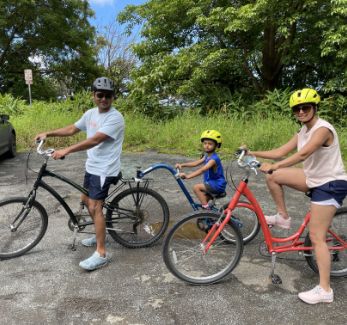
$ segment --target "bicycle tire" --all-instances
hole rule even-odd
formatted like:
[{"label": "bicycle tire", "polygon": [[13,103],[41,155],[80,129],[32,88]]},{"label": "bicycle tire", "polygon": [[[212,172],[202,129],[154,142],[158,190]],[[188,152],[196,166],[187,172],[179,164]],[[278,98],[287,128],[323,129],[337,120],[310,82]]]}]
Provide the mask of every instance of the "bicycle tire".
[{"label": "bicycle tire", "polygon": [[[331,254],[332,258],[331,263],[331,270],[330,275],[333,277],[343,277],[347,276],[347,249],[341,251],[335,251]],[[344,208],[337,209],[330,228],[332,231],[345,241],[347,241],[347,207],[342,207]],[[315,258],[314,251],[305,251],[305,258],[307,262],[310,267],[314,272],[319,273],[318,267]],[[327,238],[328,246],[331,242],[331,244],[336,245],[336,240],[331,239],[333,238],[328,232]],[[306,246],[312,246],[312,244],[308,233],[306,236],[304,244]]]},{"label": "bicycle tire", "polygon": [[19,225],[17,231],[13,231],[10,229],[13,222],[16,226],[15,220],[17,216],[24,212],[24,206],[29,198],[26,197],[17,197],[0,201],[0,259],[7,259],[17,257],[22,255],[30,250],[38,244],[46,232],[48,223],[48,216],[43,206],[36,201],[32,201],[29,213]]},{"label": "bicycle tire", "polygon": [[[151,189],[140,187],[138,188],[130,188],[118,194],[111,202],[111,209],[107,209],[106,216],[106,225],[108,232],[115,241],[128,248],[139,248],[151,246],[161,238],[167,229],[169,222],[169,209],[167,203],[161,195]],[[111,216],[115,216],[113,221]]]},{"label": "bicycle tire", "polygon": [[201,224],[201,220],[207,219],[215,223],[220,217],[219,213],[207,211],[201,212],[197,211],[190,214],[185,217],[172,228],[165,239],[163,247],[163,258],[166,266],[171,273],[181,280],[196,285],[202,284],[203,285],[215,283],[226,277],[238,264],[243,252],[243,243],[242,236],[237,225],[230,221],[223,230],[233,234],[235,240],[231,242],[223,236],[218,236],[213,244],[207,253],[203,252],[204,246],[201,241],[206,237],[208,231]]},{"label": "bicycle tire", "polygon": [[[257,216],[255,212],[251,209],[246,207],[237,206],[233,209],[232,214],[233,218],[241,225],[240,230],[243,240],[244,245],[252,241],[258,234],[260,230],[260,224]],[[226,204],[222,207],[225,209],[227,208],[228,204]],[[239,201],[239,203],[247,203],[249,202]]]}]

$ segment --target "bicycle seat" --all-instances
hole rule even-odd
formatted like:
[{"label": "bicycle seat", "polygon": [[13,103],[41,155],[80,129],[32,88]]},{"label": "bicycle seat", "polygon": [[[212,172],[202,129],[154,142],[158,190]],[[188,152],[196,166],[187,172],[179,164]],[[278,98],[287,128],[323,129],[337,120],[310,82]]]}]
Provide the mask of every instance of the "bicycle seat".
[{"label": "bicycle seat", "polygon": [[210,192],[206,193],[212,197],[212,199],[216,199],[223,198],[226,196],[226,192],[220,193],[215,194],[217,193],[208,193]]},{"label": "bicycle seat", "polygon": [[123,180],[123,177],[122,172],[119,172],[119,173],[116,177],[112,183],[114,185],[116,185],[117,184],[119,180]]}]

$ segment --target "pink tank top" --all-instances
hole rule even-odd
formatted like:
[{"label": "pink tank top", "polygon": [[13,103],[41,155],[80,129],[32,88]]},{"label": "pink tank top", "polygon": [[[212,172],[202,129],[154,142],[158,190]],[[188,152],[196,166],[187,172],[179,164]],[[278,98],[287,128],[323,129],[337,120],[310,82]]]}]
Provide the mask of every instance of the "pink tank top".
[{"label": "pink tank top", "polygon": [[347,180],[347,176],[342,159],[339,145],[338,136],[333,126],[325,120],[319,118],[313,127],[308,131],[307,127],[304,125],[298,134],[298,140],[297,149],[300,150],[310,139],[315,131],[319,128],[323,127],[327,128],[332,132],[334,137],[333,142],[329,147],[321,147],[305,160],[303,164],[306,178],[306,183],[309,188],[313,188],[335,180]]}]

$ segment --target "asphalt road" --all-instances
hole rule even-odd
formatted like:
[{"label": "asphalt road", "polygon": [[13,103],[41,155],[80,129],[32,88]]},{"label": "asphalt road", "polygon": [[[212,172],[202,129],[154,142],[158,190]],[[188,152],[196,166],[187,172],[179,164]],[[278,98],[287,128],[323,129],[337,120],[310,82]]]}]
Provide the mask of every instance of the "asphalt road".
[{"label": "asphalt road", "polygon": [[[32,251],[18,258],[0,261],[0,324],[144,324],[330,324],[339,325],[346,324],[347,288],[346,278],[332,279],[332,286],[335,292],[335,300],[333,304],[306,305],[297,298],[298,292],[309,289],[317,284],[318,277],[308,266],[303,257],[296,254],[283,254],[277,262],[276,271],[283,280],[283,285],[273,285],[268,280],[271,264],[269,257],[260,255],[258,249],[262,239],[261,235],[245,247],[241,262],[229,277],[220,283],[208,286],[190,286],[173,277],[163,263],[161,253],[161,240],[155,247],[140,249],[127,249],[114,242],[109,243],[108,250],[112,255],[112,261],[107,267],[88,273],[79,268],[78,262],[92,254],[93,249],[83,247],[78,243],[77,251],[71,251],[69,247],[73,236],[67,225],[67,216],[55,200],[42,190],[37,197],[49,212],[49,225],[45,237]],[[27,194],[33,181],[33,173],[29,173],[29,179],[26,185],[24,175],[26,154],[19,154],[17,158],[10,160],[0,160],[0,199]],[[159,191],[169,203],[171,221],[175,222],[191,209],[172,176],[163,170],[153,173],[152,188]],[[135,175],[136,166],[148,167],[151,163],[162,162],[173,164],[186,158],[148,152],[140,154],[124,154],[122,158],[123,174],[130,177]],[[85,153],[72,154],[63,161],[51,162],[50,167],[82,184]],[[286,195],[290,213],[299,225],[308,205],[308,197],[289,190]],[[253,178],[250,184],[266,213],[274,213],[274,207],[267,193],[263,176],[259,175]],[[58,181],[52,181],[53,186],[71,203],[78,203],[78,196],[72,189]],[[185,182],[190,189],[197,180]],[[288,235],[286,231],[277,231],[277,235]],[[33,156],[33,166],[40,162]],[[86,234],[80,234],[78,240],[85,238]]]}]

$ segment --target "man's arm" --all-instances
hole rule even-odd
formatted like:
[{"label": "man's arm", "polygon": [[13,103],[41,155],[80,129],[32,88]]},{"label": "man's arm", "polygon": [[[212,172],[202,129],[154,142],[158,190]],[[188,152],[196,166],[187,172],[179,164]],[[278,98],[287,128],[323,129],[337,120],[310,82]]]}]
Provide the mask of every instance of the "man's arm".
[{"label": "man's arm", "polygon": [[66,156],[71,153],[79,151],[81,151],[89,149],[103,142],[109,138],[109,136],[103,133],[99,132],[97,132],[93,137],[89,138],[78,143],[70,146],[66,148],[60,150],[56,150],[51,156],[55,159],[59,159]]},{"label": "man's arm", "polygon": [[35,140],[43,140],[47,138],[48,137],[54,137],[56,136],[60,137],[71,136],[81,131],[73,124],[66,127],[50,131],[40,133],[35,136]]}]

